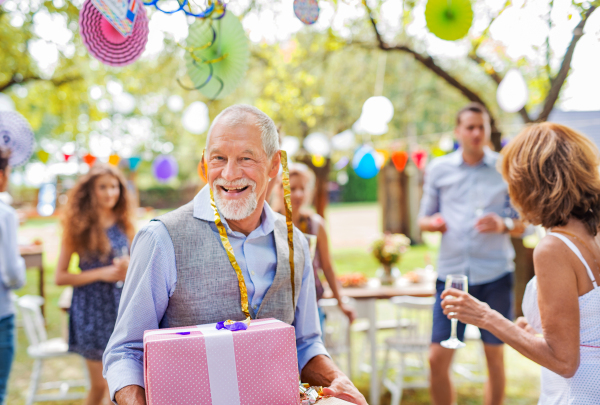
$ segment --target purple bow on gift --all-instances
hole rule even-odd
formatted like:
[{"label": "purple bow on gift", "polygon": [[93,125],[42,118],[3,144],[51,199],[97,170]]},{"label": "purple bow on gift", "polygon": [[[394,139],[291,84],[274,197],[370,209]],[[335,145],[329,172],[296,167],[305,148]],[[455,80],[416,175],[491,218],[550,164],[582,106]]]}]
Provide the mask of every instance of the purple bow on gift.
[{"label": "purple bow on gift", "polygon": [[232,331],[245,330],[249,327],[248,326],[245,322],[240,321],[236,322],[234,321],[229,320],[225,321],[219,322],[216,325],[216,330],[225,329]]}]

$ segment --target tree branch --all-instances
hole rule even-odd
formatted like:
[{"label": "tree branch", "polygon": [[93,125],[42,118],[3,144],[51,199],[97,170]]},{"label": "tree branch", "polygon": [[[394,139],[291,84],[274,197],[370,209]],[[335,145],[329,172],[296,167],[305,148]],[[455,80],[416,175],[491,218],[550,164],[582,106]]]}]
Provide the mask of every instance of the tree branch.
[{"label": "tree branch", "polygon": [[8,82],[0,85],[0,92],[7,90],[14,85],[19,84],[23,84],[28,82],[37,81],[46,81],[51,82],[54,86],[58,87],[64,84],[80,80],[83,78],[80,76],[66,76],[61,78],[45,79],[38,76],[32,76],[22,77],[19,73],[14,73]]},{"label": "tree branch", "polygon": [[552,110],[558,98],[561,89],[567,77],[570,70],[572,59],[576,45],[579,40],[583,35],[583,30],[590,15],[594,12],[598,5],[593,5],[582,15],[582,19],[580,22],[575,28],[573,32],[573,36],[562,62],[561,66],[555,77],[551,78],[551,87],[546,97],[543,108],[535,121],[540,122],[546,121]]}]

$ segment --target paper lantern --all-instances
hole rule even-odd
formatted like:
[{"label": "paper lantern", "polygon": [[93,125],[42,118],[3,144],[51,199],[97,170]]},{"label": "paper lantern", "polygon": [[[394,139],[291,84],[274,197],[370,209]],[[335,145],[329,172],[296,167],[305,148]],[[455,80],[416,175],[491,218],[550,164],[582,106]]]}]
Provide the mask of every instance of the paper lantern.
[{"label": "paper lantern", "polygon": [[317,0],[294,0],[293,7],[294,12],[297,18],[305,24],[309,25],[313,24],[318,20],[320,11],[319,6]]},{"label": "paper lantern", "polygon": [[382,135],[388,132],[388,125],[384,122],[374,120],[366,119],[362,114],[352,127],[353,131],[360,134],[365,133],[372,135]]},{"label": "paper lantern", "polygon": [[148,39],[149,30],[148,25],[148,19],[144,8],[141,4],[137,8],[137,13],[133,27],[129,35],[125,37],[118,31],[111,24],[94,5],[91,0],[86,0],[81,9],[79,22],[80,32],[83,42],[89,53],[101,62],[107,65],[114,66],[124,66],[132,63],[140,57],[144,50]]},{"label": "paper lantern", "polygon": [[48,162],[50,154],[47,152],[43,150],[41,150],[37,152],[37,155],[40,161],[45,164],[46,163]]},{"label": "paper lantern", "polygon": [[497,95],[497,101],[501,109],[510,113],[518,112],[526,105],[528,98],[528,92],[527,85],[519,70],[513,68],[508,71],[498,87],[496,97]]},{"label": "paper lantern", "polygon": [[312,164],[316,167],[321,167],[325,166],[326,162],[326,161],[325,157],[318,155],[313,155],[311,159]]},{"label": "paper lantern", "polygon": [[175,177],[178,173],[178,165],[176,159],[169,155],[159,155],[153,162],[152,166],[152,170],[155,177],[159,182],[164,183],[168,182],[171,178]]},{"label": "paper lantern", "polygon": [[326,157],[330,155],[331,151],[331,147],[329,139],[326,135],[322,133],[317,132],[309,135],[304,139],[303,144],[304,147],[310,154],[315,155],[324,156]]},{"label": "paper lantern", "polygon": [[167,100],[167,106],[170,111],[174,112],[178,112],[182,110],[184,106],[184,101],[182,97],[178,95],[171,95]]},{"label": "paper lantern", "polygon": [[111,165],[116,166],[119,164],[120,158],[117,154],[112,154],[109,156],[108,163]]},{"label": "paper lantern", "polygon": [[356,174],[360,177],[365,179],[369,179],[374,177],[378,174],[379,170],[377,166],[375,154],[376,152],[371,147],[367,146],[363,146],[357,150],[353,158],[352,162],[352,166]]},{"label": "paper lantern", "polygon": [[296,154],[300,147],[300,141],[298,138],[291,136],[284,136],[282,142],[281,149],[285,151],[286,151],[287,155],[289,156],[293,156]]},{"label": "paper lantern", "polygon": [[450,41],[454,41],[465,37],[468,33],[473,21],[473,12],[470,0],[428,0],[425,11],[425,18],[429,31],[441,39]]},{"label": "paper lantern", "polygon": [[85,154],[82,159],[90,168],[94,164],[97,158],[91,154],[89,153]]},{"label": "paper lantern", "polygon": [[411,158],[416,166],[419,170],[423,170],[425,167],[427,163],[427,151],[420,149],[412,152],[411,153]]},{"label": "paper lantern", "polygon": [[128,162],[130,171],[135,171],[137,170],[142,159],[139,156],[129,157]]},{"label": "paper lantern", "polygon": [[397,152],[393,152],[391,156],[392,162],[397,170],[401,172],[404,170],[406,165],[408,161],[408,153],[405,151],[395,151]]},{"label": "paper lantern", "polygon": [[187,72],[196,89],[211,99],[221,99],[234,91],[244,78],[248,67],[250,54],[248,39],[239,18],[229,12],[217,22],[210,20],[197,20],[189,29],[189,34],[186,40],[187,51],[185,57]]},{"label": "paper lantern", "polygon": [[365,118],[365,120],[370,121],[374,121],[381,122],[387,124],[392,120],[394,113],[394,108],[392,102],[387,98],[383,96],[377,96],[368,98],[363,105],[362,112],[361,116]]},{"label": "paper lantern", "polygon": [[208,129],[210,123],[208,107],[207,108],[206,104],[200,101],[195,101],[188,106],[185,110],[182,117],[182,124],[185,129],[189,132],[196,135],[200,134],[204,132]]},{"label": "paper lantern", "polygon": [[332,149],[337,150],[345,151],[354,148],[356,144],[355,135],[352,130],[348,129],[332,137],[331,142]]},{"label": "paper lantern", "polygon": [[27,120],[22,115],[15,111],[0,111],[0,147],[8,148],[11,152],[8,164],[13,167],[22,165],[28,161],[33,151],[34,142],[34,134]]},{"label": "paper lantern", "polygon": [[121,37],[127,37],[132,33],[137,14],[142,10],[143,12],[142,0],[140,0],[138,5],[138,0],[128,0],[130,1],[120,0],[116,1],[112,0],[91,0],[91,2],[97,11],[101,13],[106,22],[110,25],[115,34],[117,34]]}]

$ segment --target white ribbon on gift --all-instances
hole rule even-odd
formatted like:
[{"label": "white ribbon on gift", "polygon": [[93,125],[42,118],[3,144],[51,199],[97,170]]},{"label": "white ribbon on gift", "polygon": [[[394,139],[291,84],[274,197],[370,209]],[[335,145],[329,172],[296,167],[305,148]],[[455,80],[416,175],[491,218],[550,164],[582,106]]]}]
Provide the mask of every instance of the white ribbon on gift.
[{"label": "white ribbon on gift", "polygon": [[[238,380],[233,338],[233,332],[226,329],[216,330],[216,323],[212,324],[199,325],[194,328],[175,329],[167,331],[163,330],[158,330],[147,332],[144,336],[178,334],[194,332],[200,331],[204,337],[205,344],[212,404],[215,405],[241,405],[238,384]],[[249,328],[269,324],[282,322],[278,320],[273,319],[262,321],[252,321]]]}]

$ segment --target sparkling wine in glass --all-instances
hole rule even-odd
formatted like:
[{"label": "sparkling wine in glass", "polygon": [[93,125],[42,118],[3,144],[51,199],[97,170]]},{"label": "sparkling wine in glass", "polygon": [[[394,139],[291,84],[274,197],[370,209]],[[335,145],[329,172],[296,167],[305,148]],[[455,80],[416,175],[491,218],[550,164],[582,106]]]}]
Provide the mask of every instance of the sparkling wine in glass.
[{"label": "sparkling wine in glass", "polygon": [[[458,349],[467,346],[457,338],[457,326],[458,320],[452,317],[451,322],[451,334],[450,338],[444,341],[440,342],[441,346],[450,349]],[[468,292],[468,279],[466,275],[447,275],[445,287],[447,289],[453,288],[467,292]],[[451,316],[455,315],[455,313],[450,313]]]}]

